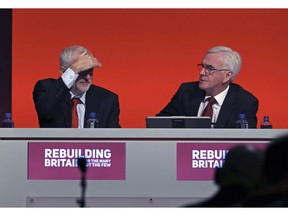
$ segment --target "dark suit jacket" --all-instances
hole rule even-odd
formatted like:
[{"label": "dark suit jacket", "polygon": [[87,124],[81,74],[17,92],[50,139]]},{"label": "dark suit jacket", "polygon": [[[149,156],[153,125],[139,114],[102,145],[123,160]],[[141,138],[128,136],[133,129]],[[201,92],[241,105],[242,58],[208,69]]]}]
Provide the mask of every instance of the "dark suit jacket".
[{"label": "dark suit jacket", "polygon": [[[258,99],[246,90],[236,84],[231,83],[229,90],[223,103],[216,123],[215,128],[236,128],[236,122],[239,118],[239,114],[244,113],[249,124],[249,128],[257,128],[257,119],[258,103],[259,105]],[[199,82],[190,82],[186,83],[182,83],[176,93],[166,107],[155,116],[197,116],[200,103],[204,100],[205,96],[205,91],[199,88]]]},{"label": "dark suit jacket", "polygon": [[[48,79],[41,80],[36,83],[33,92],[33,98],[38,117],[39,125],[42,128],[71,128],[71,110],[72,108],[70,100],[71,94],[70,96],[69,90],[62,80],[61,78],[57,79],[48,78]],[[89,117],[90,112],[96,112],[96,118],[98,119],[100,128],[120,128],[119,120],[119,116],[120,112],[119,104],[118,95],[108,90],[92,84],[86,94],[86,100],[85,123]]]}]

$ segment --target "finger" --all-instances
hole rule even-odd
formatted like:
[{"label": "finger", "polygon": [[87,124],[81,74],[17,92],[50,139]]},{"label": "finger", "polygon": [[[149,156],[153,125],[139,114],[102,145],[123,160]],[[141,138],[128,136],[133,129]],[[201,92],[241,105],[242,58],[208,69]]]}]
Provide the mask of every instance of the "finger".
[{"label": "finger", "polygon": [[89,56],[87,54],[87,50],[83,52],[84,53],[79,54],[77,58],[76,58],[74,62],[78,62],[83,60],[82,59],[88,58],[85,56]]},{"label": "finger", "polygon": [[95,58],[94,57],[95,63],[95,67],[100,67],[98,68],[102,67],[102,65],[100,61],[99,61]]},{"label": "finger", "polygon": [[81,55],[82,56],[86,55],[88,51],[86,50],[78,56],[78,59]]}]

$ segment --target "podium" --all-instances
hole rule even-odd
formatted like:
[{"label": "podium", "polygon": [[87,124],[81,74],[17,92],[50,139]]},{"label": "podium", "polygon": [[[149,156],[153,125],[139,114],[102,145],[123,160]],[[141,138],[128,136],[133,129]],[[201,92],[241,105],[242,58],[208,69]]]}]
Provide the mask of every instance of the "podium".
[{"label": "podium", "polygon": [[212,168],[200,166],[195,167],[195,160],[201,161],[206,159],[196,155],[198,151],[217,151],[227,151],[224,149],[236,145],[252,145],[267,146],[273,139],[288,133],[287,129],[157,129],[140,128],[90,129],[55,129],[33,128],[0,128],[0,207],[78,207],[76,200],[81,196],[80,180],[81,174],[77,167],[73,167],[73,162],[67,162],[69,158],[73,161],[71,148],[80,152],[90,158],[87,173],[86,207],[178,207],[190,203],[197,202],[210,196],[218,189],[213,180]]}]

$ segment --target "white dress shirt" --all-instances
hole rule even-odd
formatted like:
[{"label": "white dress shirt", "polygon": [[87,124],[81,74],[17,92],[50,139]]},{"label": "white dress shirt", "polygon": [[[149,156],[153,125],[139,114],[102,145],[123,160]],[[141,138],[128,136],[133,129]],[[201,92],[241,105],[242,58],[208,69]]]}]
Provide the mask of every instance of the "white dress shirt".
[{"label": "white dress shirt", "polygon": [[[212,105],[213,112],[212,121],[212,126],[217,122],[218,116],[220,112],[221,107],[228,92],[229,88],[229,85],[226,89],[214,97],[215,98],[217,102]],[[206,95],[204,101],[202,101],[199,107],[197,116],[199,117],[203,115],[202,114],[205,108],[208,104],[208,102],[207,98],[211,97]]]}]

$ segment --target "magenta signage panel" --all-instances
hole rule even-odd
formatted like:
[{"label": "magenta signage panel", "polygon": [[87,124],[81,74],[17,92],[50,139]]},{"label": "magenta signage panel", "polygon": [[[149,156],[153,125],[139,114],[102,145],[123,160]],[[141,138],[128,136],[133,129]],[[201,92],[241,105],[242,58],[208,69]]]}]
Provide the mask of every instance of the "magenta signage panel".
[{"label": "magenta signage panel", "polygon": [[77,166],[77,159],[80,157],[85,157],[87,161],[86,176],[87,180],[126,180],[126,143],[120,142],[45,142],[28,142],[28,179],[33,180],[79,180],[81,175],[80,169]]},{"label": "magenta signage panel", "polygon": [[235,142],[231,143],[210,143],[208,142],[204,143],[200,143],[194,142],[196,143],[177,143],[177,180],[182,181],[187,181],[196,180],[194,181],[213,180],[214,178],[214,171],[216,167],[222,167],[225,160],[225,156],[229,149],[238,145],[248,145],[263,149],[267,147],[267,143],[239,143]]}]

